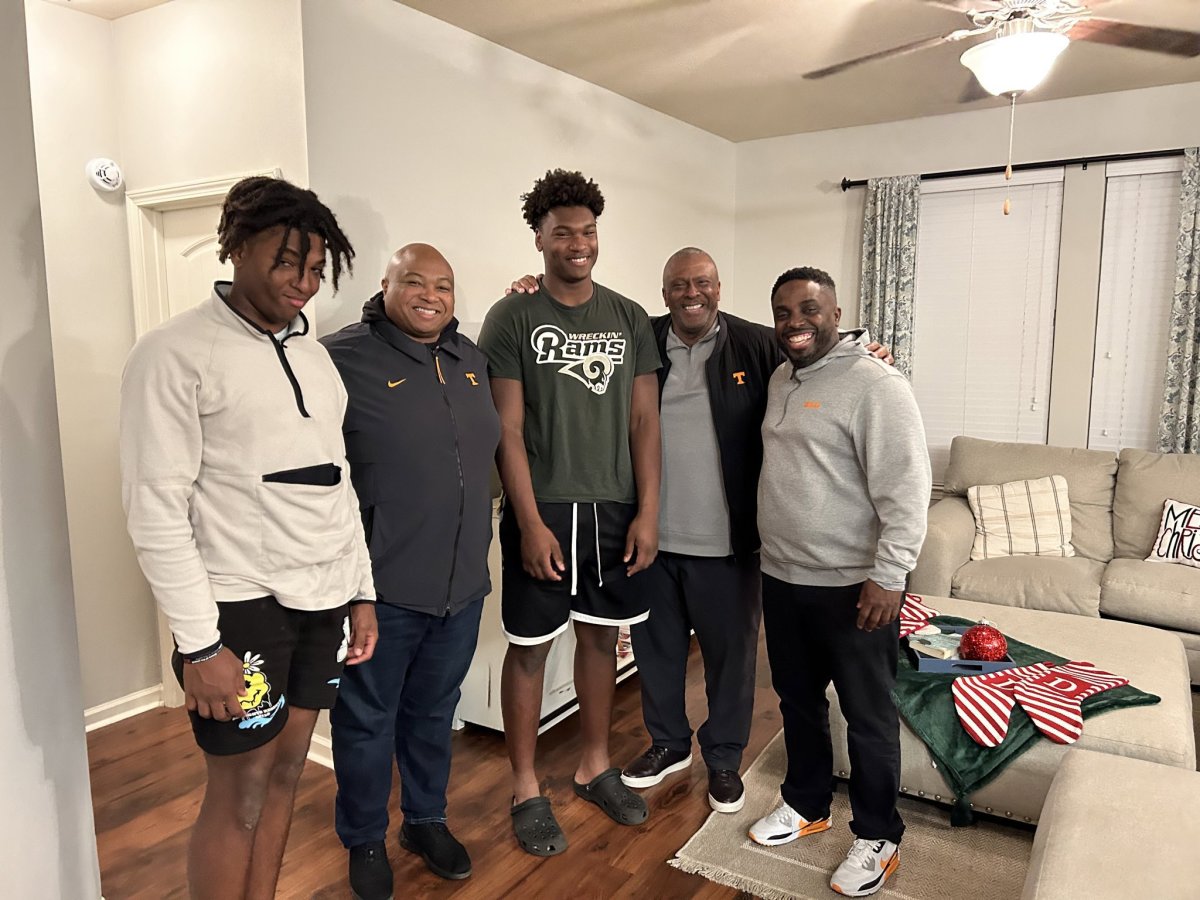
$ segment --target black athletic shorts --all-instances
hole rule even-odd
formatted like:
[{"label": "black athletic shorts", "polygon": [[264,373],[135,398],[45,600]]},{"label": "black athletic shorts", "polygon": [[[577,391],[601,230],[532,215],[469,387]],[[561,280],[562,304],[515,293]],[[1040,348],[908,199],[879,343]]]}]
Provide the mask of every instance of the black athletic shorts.
[{"label": "black athletic shorts", "polygon": [[[298,611],[281,606],[272,595],[249,600],[218,603],[221,642],[241,660],[248,694],[240,700],[247,717],[226,722],[203,718],[193,711],[189,714],[197,743],[204,752],[215,755],[231,755],[257,749],[277,736],[286,723],[290,705],[306,709],[329,709],[334,705],[348,648],[349,626],[349,604],[322,611]],[[183,666],[187,665],[177,651],[172,654],[172,663],[178,683],[183,684]]]},{"label": "black athletic shorts", "polygon": [[642,588],[644,572],[629,579],[623,559],[628,529],[636,513],[636,505],[620,503],[537,503],[539,514],[559,542],[565,565],[561,581],[537,580],[524,571],[521,560],[521,534],[515,517],[508,508],[502,512],[499,533],[502,555],[502,626],[507,639],[514,644],[534,645],[549,641],[565,630],[570,620],[602,625],[631,625],[648,618],[648,602]]}]

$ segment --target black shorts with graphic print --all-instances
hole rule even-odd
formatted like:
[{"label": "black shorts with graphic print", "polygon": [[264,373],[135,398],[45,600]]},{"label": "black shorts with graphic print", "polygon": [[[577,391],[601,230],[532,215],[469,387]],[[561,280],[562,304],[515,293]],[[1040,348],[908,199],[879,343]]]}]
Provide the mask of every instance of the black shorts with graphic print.
[{"label": "black shorts with graphic print", "polygon": [[626,573],[628,564],[623,561],[628,529],[637,511],[634,504],[608,502],[596,503],[545,503],[536,503],[541,519],[557,538],[565,565],[560,581],[538,580],[525,572],[522,565],[520,529],[510,509],[502,510],[499,534],[503,562],[501,611],[503,632],[512,644],[534,645],[546,642],[564,631],[570,620],[602,625],[631,625],[648,618],[648,600],[641,586],[644,572],[630,578]]},{"label": "black shorts with graphic print", "polygon": [[[307,709],[328,709],[334,706],[348,648],[349,628],[349,603],[324,611],[298,611],[281,606],[272,595],[244,601],[220,602],[218,626],[223,644],[242,661],[247,693],[240,701],[246,718],[224,722],[203,718],[193,711],[189,715],[197,744],[204,752],[215,755],[232,755],[253,750],[269,742],[283,729],[291,706]],[[182,687],[184,662],[177,650],[172,655],[172,666]]]}]

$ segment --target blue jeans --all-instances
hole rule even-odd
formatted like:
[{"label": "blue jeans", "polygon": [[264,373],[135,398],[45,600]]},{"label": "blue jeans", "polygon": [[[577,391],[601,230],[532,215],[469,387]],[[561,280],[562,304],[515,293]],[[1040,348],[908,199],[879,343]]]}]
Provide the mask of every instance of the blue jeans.
[{"label": "blue jeans", "polygon": [[462,684],[476,646],[483,603],[482,597],[451,617],[440,617],[379,603],[376,608],[379,627],[379,643],[374,658],[360,665],[346,667],[331,716],[334,769],[338,787],[335,806],[335,829],[346,848],[386,839],[393,755],[401,778],[401,811],[409,824],[444,821],[451,760],[451,726]]}]

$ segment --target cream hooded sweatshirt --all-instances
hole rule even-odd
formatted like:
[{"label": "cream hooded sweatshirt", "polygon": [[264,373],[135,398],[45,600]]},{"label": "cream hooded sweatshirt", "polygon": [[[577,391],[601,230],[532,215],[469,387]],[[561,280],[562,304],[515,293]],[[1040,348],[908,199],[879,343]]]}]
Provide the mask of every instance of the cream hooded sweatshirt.
[{"label": "cream hooded sweatshirt", "polygon": [[341,429],[348,396],[325,348],[307,335],[308,321],[300,314],[282,340],[241,317],[224,302],[229,284],[219,281],[208,301],[167,321],[140,338],[127,360],[121,387],[120,444],[123,498],[130,534],[141,566],[182,653],[194,653],[219,641],[217,603],[274,595],[283,606],[300,610],[330,609],[357,597],[375,598],[357,499],[349,477]]}]

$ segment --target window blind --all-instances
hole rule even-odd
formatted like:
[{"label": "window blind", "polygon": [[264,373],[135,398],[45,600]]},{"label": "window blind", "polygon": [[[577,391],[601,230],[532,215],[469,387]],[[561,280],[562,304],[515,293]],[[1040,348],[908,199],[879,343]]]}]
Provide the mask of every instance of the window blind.
[{"label": "window blind", "polygon": [[1155,449],[1162,402],[1168,328],[1174,286],[1175,250],[1180,211],[1180,161],[1166,160],[1123,166],[1108,166],[1102,245],[1088,446],[1094,449],[1118,450],[1123,447]]},{"label": "window blind", "polygon": [[[965,435],[994,440],[1041,442],[1046,440],[1062,199],[1062,169],[1018,173],[1010,187],[993,175],[930,183],[930,190],[923,190],[916,275],[913,386],[924,422],[935,482],[941,484],[953,436]],[[1011,215],[1002,215],[1004,197],[1011,197]]]}]

